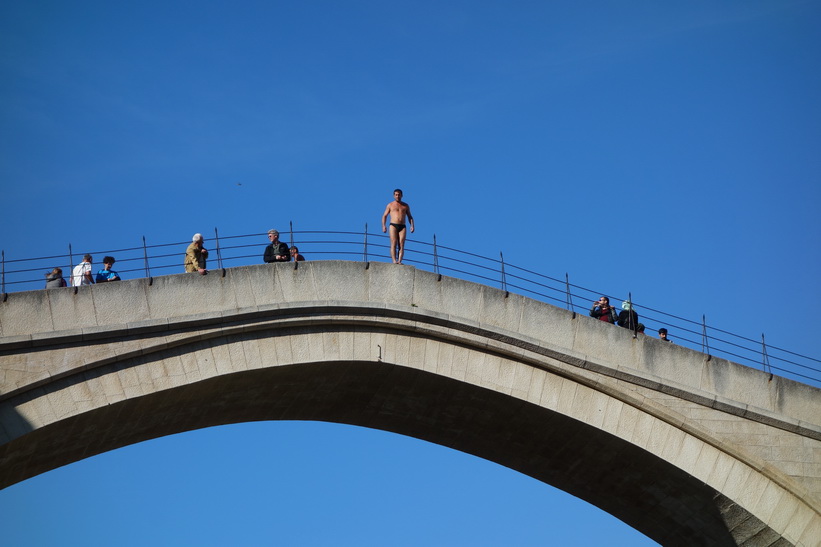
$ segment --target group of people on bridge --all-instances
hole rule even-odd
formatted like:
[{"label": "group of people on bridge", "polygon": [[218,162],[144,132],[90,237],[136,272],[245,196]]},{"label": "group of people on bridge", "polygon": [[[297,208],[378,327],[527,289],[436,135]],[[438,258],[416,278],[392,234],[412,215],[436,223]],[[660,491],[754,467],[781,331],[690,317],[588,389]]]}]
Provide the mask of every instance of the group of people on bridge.
[{"label": "group of people on bridge", "polygon": [[[389,232],[390,240],[390,256],[394,264],[401,264],[404,257],[404,247],[408,230],[412,233],[416,229],[409,205],[402,200],[403,190],[396,188],[393,193],[393,201],[389,202],[382,216],[382,232]],[[622,302],[622,311],[618,312],[610,304],[608,297],[604,296],[593,303],[589,315],[600,320],[629,329],[635,333],[644,333],[645,327],[639,320],[638,315],[629,301]],[[103,260],[103,268],[97,272],[96,276],[92,276],[92,256],[86,253],[81,263],[74,267],[71,278],[71,286],[80,286],[120,280],[120,276],[111,269],[116,260],[112,256],[106,256]],[[279,240],[279,233],[275,228],[267,231],[269,242],[264,251],[262,260],[266,263],[304,261],[304,257],[295,245],[290,246]],[[207,265],[208,251],[204,246],[205,238],[198,232],[193,236],[191,244],[186,249],[183,265],[187,273],[208,274]],[[66,283],[62,276],[62,269],[56,266],[52,271],[46,273],[46,288],[65,287]],[[666,328],[660,328],[658,332],[660,339],[670,342]]]},{"label": "group of people on bridge", "polygon": [[[598,300],[593,302],[589,315],[602,321],[632,330],[635,336],[637,333],[645,334],[645,325],[639,322],[639,317],[629,300],[622,303],[622,311],[617,312],[616,308],[610,305],[609,297],[601,296]],[[664,341],[671,342],[669,338],[667,329],[662,327],[658,330],[659,338]]]},{"label": "group of people on bridge", "polygon": [[[382,228],[383,234],[389,230],[391,244],[390,251],[392,262],[400,265],[404,256],[404,246],[407,234],[407,223],[411,232],[415,231],[414,220],[408,204],[402,201],[403,193],[401,189],[395,189],[393,193],[394,200],[387,205],[382,218]],[[301,261],[305,260],[295,245],[290,247],[279,239],[279,232],[271,228],[268,232],[269,245],[265,248],[263,259],[265,263],[296,261]],[[185,271],[191,273],[207,274],[207,263],[208,251],[204,247],[204,238],[200,233],[193,235],[192,242],[186,250],[184,263]],[[390,224],[389,229],[386,223],[390,217]]]},{"label": "group of people on bridge", "polygon": [[[391,259],[393,263],[400,264],[404,255],[404,246],[406,238],[406,222],[409,222],[410,232],[414,232],[415,228],[409,205],[402,201],[403,193],[400,188],[393,191],[394,200],[388,204],[382,217],[382,233],[389,231],[385,221],[390,218]],[[89,254],[85,254],[81,263],[74,267],[70,279],[70,285],[76,287],[98,283],[121,280],[120,276],[111,269],[116,259],[107,255],[103,260],[104,267],[93,277],[92,272],[93,257]],[[289,246],[279,240],[279,232],[272,228],[268,232],[269,243],[265,249],[262,260],[266,263],[296,261],[304,261],[305,257],[299,251],[296,245]],[[186,249],[183,265],[187,273],[207,274],[207,265],[208,251],[204,246],[205,238],[198,232],[192,237],[192,242]],[[61,268],[56,267],[51,271],[46,273],[46,288],[67,287]]]},{"label": "group of people on bridge", "polygon": [[[105,256],[103,260],[103,268],[98,271],[95,277],[92,273],[92,266],[93,260],[91,254],[85,254],[81,263],[74,267],[72,271],[71,281],[71,285],[76,287],[112,281],[118,281],[121,279],[118,273],[112,270],[115,260],[112,256]],[[45,274],[46,280],[46,288],[66,287],[68,285],[63,277],[61,268],[55,267],[52,271]]]},{"label": "group of people on bridge", "polygon": [[[268,238],[270,242],[266,247],[263,256],[264,263],[296,261],[304,261],[305,257],[300,253],[297,246],[289,246],[279,240],[279,232],[274,229],[268,230]],[[187,247],[184,259],[184,268],[187,273],[198,273],[202,275],[207,274],[207,265],[208,251],[204,246],[204,239],[202,235],[198,233],[193,236],[191,244]]]}]

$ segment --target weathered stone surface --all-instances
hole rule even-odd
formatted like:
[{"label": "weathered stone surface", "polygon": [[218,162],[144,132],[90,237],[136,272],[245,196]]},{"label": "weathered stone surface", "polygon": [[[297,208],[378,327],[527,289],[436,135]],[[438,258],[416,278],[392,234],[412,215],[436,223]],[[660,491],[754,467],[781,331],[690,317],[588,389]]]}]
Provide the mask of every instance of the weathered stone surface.
[{"label": "weathered stone surface", "polygon": [[241,267],[206,276],[178,275],[83,288],[11,294],[0,310],[0,487],[91,455],[158,436],[219,424],[268,419],[328,420],[390,430],[462,450],[516,469],[593,503],[666,545],[811,545],[821,527],[821,399],[819,390],[716,358],[707,361],[699,352],[643,337],[549,305],[468,282],[389,264],[328,261]]}]

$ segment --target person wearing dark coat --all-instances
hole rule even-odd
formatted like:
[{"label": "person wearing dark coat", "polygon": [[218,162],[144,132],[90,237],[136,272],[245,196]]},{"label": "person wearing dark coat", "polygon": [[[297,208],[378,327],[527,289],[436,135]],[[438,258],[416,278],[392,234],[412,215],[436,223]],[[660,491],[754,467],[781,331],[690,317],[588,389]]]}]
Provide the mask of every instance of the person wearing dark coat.
[{"label": "person wearing dark coat", "polygon": [[637,330],[639,323],[639,318],[637,313],[633,308],[631,302],[625,300],[622,304],[622,310],[618,316],[617,323],[619,326],[627,328],[633,331]]},{"label": "person wearing dark coat", "polygon": [[589,314],[590,316],[609,323],[612,324],[616,322],[617,316],[615,309],[609,303],[609,298],[603,295],[599,300],[594,302]]},{"label": "person wearing dark coat", "polygon": [[264,254],[263,259],[265,263],[282,262],[287,262],[291,260],[291,255],[288,246],[283,242],[279,241],[279,231],[272,229],[268,231],[268,236],[270,243],[266,248]]}]

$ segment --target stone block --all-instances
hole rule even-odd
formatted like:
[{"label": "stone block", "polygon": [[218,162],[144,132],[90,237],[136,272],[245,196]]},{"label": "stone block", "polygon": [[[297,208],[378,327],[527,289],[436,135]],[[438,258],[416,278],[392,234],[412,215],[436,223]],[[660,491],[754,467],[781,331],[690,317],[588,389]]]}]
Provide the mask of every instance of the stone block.
[{"label": "stone block", "polygon": [[612,397],[608,397],[601,426],[604,431],[613,432],[617,430],[618,426],[622,419],[621,413],[626,404],[621,401]]},{"label": "stone block", "polygon": [[786,492],[778,485],[771,481],[767,481],[763,491],[757,502],[751,508],[751,512],[763,521],[768,523],[779,505],[784,503],[784,500],[788,497]]},{"label": "stone block", "polygon": [[494,329],[500,328],[509,331],[523,334],[521,327],[523,296],[512,294],[505,296],[505,292],[488,286],[478,285],[481,295],[479,299],[479,306],[477,312],[477,321],[483,326]]},{"label": "stone block", "polygon": [[424,342],[424,353],[422,357],[422,369],[428,372],[436,373],[437,369],[437,364],[439,360],[439,350],[442,345],[442,343],[436,340],[426,339]]},{"label": "stone block", "polygon": [[721,455],[721,451],[706,442],[702,442],[702,445],[695,462],[695,465],[691,467],[691,474],[698,478],[704,482],[709,484],[709,477],[715,473],[717,463]]},{"label": "stone block", "polygon": [[[531,401],[530,396],[531,388],[537,380],[535,378],[539,371],[530,366],[518,363],[512,366],[512,370],[513,374],[511,386],[511,394],[519,399]],[[541,382],[541,379],[537,381]]]},{"label": "stone block", "polygon": [[[6,301],[0,305],[0,334],[4,338],[9,338],[43,332],[51,332],[67,328],[63,326],[58,330],[53,321],[52,305],[56,306],[61,309],[74,308],[73,288],[47,290],[10,293]],[[60,322],[61,326],[65,324],[64,320]]]},{"label": "stone block", "polygon": [[468,357],[466,361],[466,366],[464,380],[471,384],[485,387],[483,380],[487,369],[484,365],[485,363],[486,355],[480,352],[468,351]]},{"label": "stone block", "polygon": [[437,311],[438,306],[427,306],[417,302],[414,292],[414,277],[417,270],[410,266],[402,266],[377,262],[370,262],[366,271],[369,283],[369,301],[382,303],[386,305],[398,305],[409,308],[413,303],[422,308]]},{"label": "stone block", "polygon": [[630,436],[625,438],[634,444],[643,448],[647,448],[651,441],[651,437],[654,423],[659,420],[658,419],[646,413],[640,412],[636,416]]},{"label": "stone block", "polygon": [[406,361],[402,364],[421,370],[425,370],[425,355],[427,344],[427,339],[416,337],[408,338],[407,353]]},{"label": "stone block", "polygon": [[562,386],[567,380],[556,375],[547,373],[544,377],[544,380],[539,400],[539,405],[549,410],[554,411],[558,409]]},{"label": "stone block", "polygon": [[[809,547],[818,545],[819,538],[821,538],[821,518],[819,518],[817,513],[806,515],[809,511],[806,509],[802,508],[800,515],[808,520],[805,526],[801,531],[796,545],[805,546]],[[800,529],[797,525],[795,529]],[[799,521],[799,522],[803,521],[803,518]]]},{"label": "stone block", "polygon": [[453,357],[451,363],[451,377],[457,380],[466,380],[469,360],[471,356],[469,351],[462,347],[454,347],[453,352]]},{"label": "stone block", "polygon": [[[692,469],[696,472],[695,464],[704,445],[704,443],[691,435],[684,436],[684,438],[678,453],[672,456],[669,460],[676,466],[683,469]],[[705,473],[705,478],[707,473]]]}]

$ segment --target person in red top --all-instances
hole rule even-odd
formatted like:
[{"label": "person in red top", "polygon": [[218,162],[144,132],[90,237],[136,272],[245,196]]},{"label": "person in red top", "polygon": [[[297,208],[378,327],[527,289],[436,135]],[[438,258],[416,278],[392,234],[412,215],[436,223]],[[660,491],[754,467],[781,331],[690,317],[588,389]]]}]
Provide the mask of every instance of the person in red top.
[{"label": "person in red top", "polygon": [[603,295],[599,300],[594,302],[589,315],[600,320],[613,324],[617,321],[617,314],[615,308],[611,307],[609,302],[609,298]]}]

